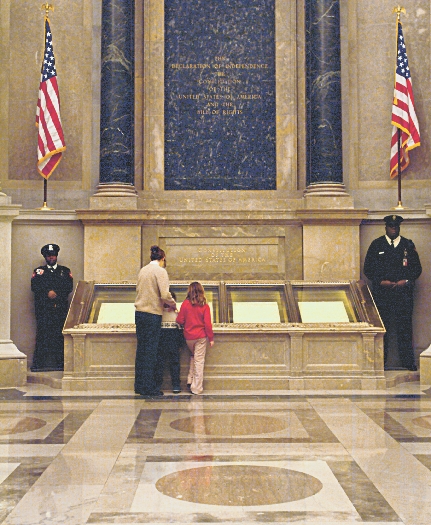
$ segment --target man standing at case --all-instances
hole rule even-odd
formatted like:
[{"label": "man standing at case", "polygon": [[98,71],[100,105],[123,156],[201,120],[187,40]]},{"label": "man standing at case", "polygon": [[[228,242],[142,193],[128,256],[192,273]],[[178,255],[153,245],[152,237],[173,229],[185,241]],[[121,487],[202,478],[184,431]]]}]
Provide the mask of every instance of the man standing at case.
[{"label": "man standing at case", "polygon": [[393,328],[396,333],[400,360],[403,367],[413,371],[418,370],[415,364],[412,340],[413,292],[416,279],[421,275],[422,270],[418,254],[412,241],[400,235],[400,224],[404,219],[399,215],[389,215],[384,218],[386,225],[386,234],[372,241],[366,256],[364,266],[364,273],[372,282],[373,296],[387,332],[384,337],[384,356],[386,365],[388,358],[388,330]]},{"label": "man standing at case", "polygon": [[156,371],[157,366],[163,309],[165,302],[172,310],[176,310],[176,303],[169,290],[169,279],[166,269],[166,256],[164,251],[155,244],[150,250],[150,256],[151,262],[142,268],[139,273],[136,287],[135,314],[137,345],[135,364],[135,393],[145,396],[152,396],[159,397],[165,395],[159,389],[155,378],[160,376]]},{"label": "man standing at case", "polygon": [[69,268],[57,264],[57,257],[60,250],[59,246],[55,244],[48,244],[42,247],[41,252],[46,261],[46,265],[40,266],[33,271],[31,282],[31,287],[35,300],[36,330],[36,344],[31,371],[51,371],[64,369],[64,340],[62,332],[69,306],[68,297],[73,288],[73,278]]}]

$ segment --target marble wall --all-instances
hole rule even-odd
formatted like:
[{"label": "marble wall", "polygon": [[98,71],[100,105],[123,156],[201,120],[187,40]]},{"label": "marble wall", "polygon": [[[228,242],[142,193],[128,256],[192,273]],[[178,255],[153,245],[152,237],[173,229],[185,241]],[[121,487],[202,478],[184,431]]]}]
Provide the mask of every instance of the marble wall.
[{"label": "marble wall", "polygon": [[[131,220],[141,228],[140,246],[135,246],[131,273],[147,261],[148,247],[159,240],[170,255],[169,268],[173,278],[250,278],[304,277],[304,261],[314,258],[313,238],[303,244],[303,227],[306,217],[303,193],[306,183],[305,156],[306,118],[304,1],[275,0],[275,126],[276,189],[265,191],[165,190],[165,85],[164,68],[165,50],[164,3],[159,0],[135,0],[135,185],[138,192],[138,209]],[[48,204],[61,211],[43,216],[32,211],[43,203],[43,181],[36,171],[36,133],[34,125],[43,35],[43,11],[24,0],[0,0],[0,126],[1,188],[23,211],[13,224],[12,255],[18,262],[12,271],[12,336],[18,347],[31,356],[34,325],[29,279],[33,268],[39,264],[39,248],[55,234],[57,243],[65,247],[60,259],[72,268],[76,279],[84,276],[84,228],[74,210],[89,212],[89,202],[99,182],[100,89],[101,53],[101,0],[57,0],[51,18],[67,150],[61,163],[48,182]],[[358,248],[359,222],[343,236],[354,244],[342,243],[328,215],[324,235],[313,266],[320,269],[325,251],[341,261],[343,272],[353,264],[358,271],[371,239],[381,233],[381,220],[397,202],[396,182],[389,180],[390,119],[395,55],[395,20],[392,1],[347,0],[340,3],[341,65],[343,136],[343,180],[354,207],[371,221],[363,224]],[[416,347],[425,349],[431,341],[428,298],[431,280],[428,276],[429,216],[425,205],[430,202],[431,181],[428,176],[430,123],[427,112],[430,96],[430,0],[405,0],[407,14],[402,17],[423,144],[411,153],[411,162],[403,182],[403,203],[410,208],[404,231],[410,231],[422,257],[425,270],[418,283],[415,321]],[[119,227],[113,232],[102,219],[103,213],[94,211],[94,220],[109,228],[94,236],[105,252],[93,245],[91,254],[99,254],[105,277],[115,257],[117,252],[140,236],[123,237]],[[85,262],[93,272],[95,256]],[[204,257],[205,265],[190,259]],[[314,237],[322,235],[318,225]],[[115,236],[111,246],[109,234]]]},{"label": "marble wall", "polygon": [[[342,19],[342,81],[343,103],[344,180],[355,199],[355,205],[374,209],[386,209],[397,205],[396,181],[389,180],[389,147],[392,127],[390,122],[396,47],[395,15],[391,13],[396,3],[388,1],[349,0],[341,3]],[[407,12],[402,17],[403,29],[411,71],[416,110],[421,132],[421,146],[411,153],[411,162],[403,180],[403,204],[411,208],[421,208],[430,201],[431,186],[429,177],[430,157],[430,125],[428,108],[430,104],[430,0],[408,0],[402,3]]]},{"label": "marble wall", "polygon": [[[88,206],[89,196],[93,193],[98,181],[100,90],[100,2],[86,2],[82,0],[59,0],[54,2],[55,10],[50,14],[61,104],[61,115],[67,149],[58,167],[50,178],[48,184],[48,203],[58,209],[72,209]],[[13,201],[31,209],[43,205],[43,180],[36,170],[37,132],[35,126],[35,115],[40,77],[44,40],[43,11],[40,5],[22,0],[2,0],[0,4],[1,43],[0,50],[1,79],[0,86],[0,121],[2,132],[0,143],[0,155],[2,159],[1,184],[6,193],[12,197]]]},{"label": "marble wall", "polygon": [[[393,4],[387,0],[375,2],[350,0],[340,3],[343,122],[343,180],[356,205],[374,210],[386,209],[396,204],[396,183],[389,180],[389,146],[391,131],[390,118],[393,84],[395,17],[392,13]],[[86,208],[99,180],[101,1],[90,2],[58,0],[51,16],[67,150],[60,165],[49,181],[49,202],[58,209]],[[0,138],[0,152],[2,159],[1,185],[14,202],[28,208],[38,207],[42,199],[42,181],[35,169],[36,132],[33,126],[38,89],[43,32],[43,11],[23,0],[1,0],[0,91],[0,122],[4,132]],[[276,137],[276,191],[285,198],[299,199],[305,184],[305,36],[304,0],[293,2],[277,0],[275,5]],[[154,199],[153,192],[164,192],[164,4],[158,0],[135,0],[135,41],[135,187]],[[429,202],[431,184],[428,177],[429,157],[429,123],[426,111],[430,97],[430,0],[409,0],[404,3],[408,13],[402,17],[423,144],[411,154],[412,161],[403,183],[404,205],[419,209]]]}]

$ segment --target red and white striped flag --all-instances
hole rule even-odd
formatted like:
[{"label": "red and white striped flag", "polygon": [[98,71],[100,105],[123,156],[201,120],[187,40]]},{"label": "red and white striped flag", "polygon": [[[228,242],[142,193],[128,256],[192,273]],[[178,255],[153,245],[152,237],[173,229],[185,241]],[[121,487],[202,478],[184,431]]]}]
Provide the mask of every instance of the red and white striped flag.
[{"label": "red and white striped flag", "polygon": [[36,115],[36,125],[38,128],[38,160],[37,165],[39,173],[47,180],[61,160],[62,152],[66,149],[60,115],[60,101],[57,80],[57,76],[52,41],[52,35],[50,30],[49,19],[45,16],[45,47],[41,73],[41,80],[39,88],[39,94]]},{"label": "red and white striped flag", "polygon": [[401,22],[397,19],[397,63],[395,77],[394,95],[392,109],[392,121],[393,129],[391,143],[390,172],[391,178],[395,178],[398,173],[398,129],[401,130],[400,150],[401,172],[409,165],[409,151],[420,145],[420,137],[419,126],[415,110],[411,78]]}]

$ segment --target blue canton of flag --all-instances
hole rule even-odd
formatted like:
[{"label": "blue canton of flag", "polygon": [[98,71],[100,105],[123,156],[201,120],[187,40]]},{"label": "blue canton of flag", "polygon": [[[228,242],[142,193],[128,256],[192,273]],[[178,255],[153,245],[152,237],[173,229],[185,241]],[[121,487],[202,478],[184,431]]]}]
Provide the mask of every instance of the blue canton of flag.
[{"label": "blue canton of flag", "polygon": [[47,80],[57,75],[56,71],[52,40],[52,34],[50,31],[49,24],[48,25],[46,33],[44,61],[42,67],[42,80],[46,81]]}]

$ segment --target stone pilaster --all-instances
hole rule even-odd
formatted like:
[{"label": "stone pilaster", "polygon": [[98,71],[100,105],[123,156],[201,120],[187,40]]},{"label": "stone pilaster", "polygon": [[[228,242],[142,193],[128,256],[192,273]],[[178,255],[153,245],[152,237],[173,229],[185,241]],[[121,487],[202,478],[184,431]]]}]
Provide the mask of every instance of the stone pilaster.
[{"label": "stone pilaster", "polygon": [[303,225],[303,279],[309,281],[323,281],[356,280],[360,278],[360,248],[359,231],[361,222],[367,215],[367,209],[337,209],[323,208],[321,209],[310,209],[298,210],[297,215]]},{"label": "stone pilaster", "polygon": [[26,383],[27,367],[27,359],[26,355],[19,351],[10,338],[11,288],[11,245],[12,231],[11,224],[14,218],[19,215],[20,205],[11,205],[11,198],[0,192],[0,244],[2,248],[0,251],[0,288],[2,291],[0,298],[0,387],[22,386]]}]

